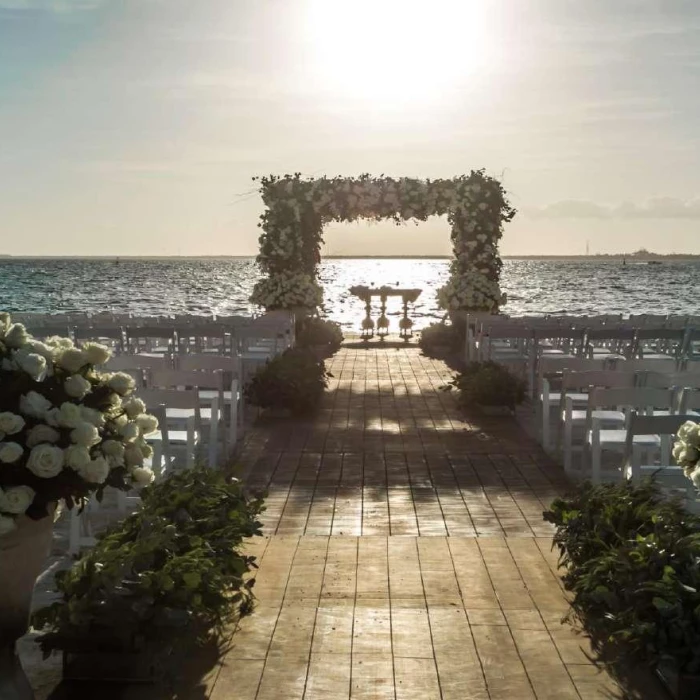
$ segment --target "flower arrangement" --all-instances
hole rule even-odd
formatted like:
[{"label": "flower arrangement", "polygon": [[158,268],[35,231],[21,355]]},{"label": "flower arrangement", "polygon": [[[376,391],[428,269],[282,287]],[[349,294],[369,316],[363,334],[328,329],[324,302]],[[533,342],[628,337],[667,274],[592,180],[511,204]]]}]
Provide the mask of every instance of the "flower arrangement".
[{"label": "flower arrangement", "polygon": [[[563,498],[557,498],[543,515],[545,520],[557,526],[554,541],[560,552],[563,583],[570,595],[571,613],[580,620],[591,637],[595,649],[609,663],[622,660],[647,663],[661,669],[670,661],[677,672],[696,676],[700,671],[700,628],[697,623],[697,612],[700,605],[700,517],[687,512],[680,500],[666,498],[651,479],[638,483],[625,480],[619,483],[595,485],[585,481]],[[684,698],[698,698],[697,691],[683,694]]]},{"label": "flower arrangement", "polygon": [[246,399],[252,404],[264,409],[290,411],[296,414],[309,413],[317,407],[327,386],[327,373],[324,362],[310,350],[305,348],[291,348],[270,360],[256,372],[244,389]]},{"label": "flower arrangement", "polygon": [[323,297],[323,293],[321,288],[311,275],[300,272],[285,272],[274,273],[275,274],[256,282],[251,297],[251,302],[264,307],[268,310],[302,308],[313,309],[321,305]]},{"label": "flower arrangement", "polygon": [[460,346],[461,336],[457,331],[453,325],[449,325],[445,323],[434,323],[422,329],[421,328],[418,344],[425,355],[429,357],[442,357],[450,354],[458,350]]},{"label": "flower arrangement", "polygon": [[38,641],[45,654],[58,650],[69,652],[130,652],[135,647],[149,650],[156,657],[153,662],[172,665],[174,651],[182,652],[187,645],[203,641],[227,621],[237,606],[242,615],[251,609],[253,581],[246,576],[255,566],[255,558],[240,552],[244,539],[261,534],[260,512],[264,509],[261,499],[247,495],[241,483],[224,475],[222,471],[199,466],[173,475],[144,489],[138,511],[99,536],[97,544],[69,569],[56,573],[56,586],[60,599],[33,614],[33,625],[43,632]]},{"label": "flower arrangement", "polygon": [[124,490],[148,484],[153,480],[153,472],[142,464],[153,452],[143,437],[158,429],[157,418],[145,413],[145,404],[133,395],[136,381],[128,374],[102,372],[95,369],[110,358],[110,350],[102,345],[88,342],[77,348],[70,339],[55,337],[40,341],[30,335],[22,324],[12,322],[8,313],[0,313],[0,535],[15,530],[17,517],[24,514],[35,520],[48,516],[49,505],[63,499],[69,508],[97,490],[98,496],[107,485]]},{"label": "flower arrangement", "polygon": [[296,346],[302,348],[324,347],[330,353],[336,352],[340,347],[344,338],[340,325],[332,321],[312,316],[297,319],[295,332]]},{"label": "flower arrangement", "polygon": [[[516,213],[507,200],[501,184],[482,170],[476,170],[467,175],[451,179],[423,180],[412,178],[373,177],[366,173],[356,178],[335,177],[304,178],[299,174],[256,178],[266,210],[261,214],[258,264],[267,277],[256,286],[250,301],[268,308],[290,308],[301,305],[321,305],[322,293],[320,287],[315,286],[324,224],[330,221],[351,222],[361,218],[372,220],[392,219],[398,224],[410,219],[425,221],[431,215],[447,215],[452,229],[451,236],[455,255],[448,284],[439,295],[439,303],[448,310],[485,310],[495,312],[504,301],[498,285],[502,265],[497,248],[504,222],[510,221]],[[299,305],[299,295],[305,303]],[[299,285],[298,297],[294,286]]]},{"label": "flower arrangement", "polygon": [[459,392],[459,401],[462,406],[467,409],[479,406],[496,407],[506,407],[512,410],[517,405],[523,402],[526,396],[526,382],[501,364],[491,361],[471,362],[447,385],[447,389],[457,388]]},{"label": "flower arrangement", "polygon": [[677,435],[678,439],[673,449],[673,456],[678,466],[683,467],[685,475],[692,481],[696,488],[700,489],[700,422],[687,421],[679,429]]}]

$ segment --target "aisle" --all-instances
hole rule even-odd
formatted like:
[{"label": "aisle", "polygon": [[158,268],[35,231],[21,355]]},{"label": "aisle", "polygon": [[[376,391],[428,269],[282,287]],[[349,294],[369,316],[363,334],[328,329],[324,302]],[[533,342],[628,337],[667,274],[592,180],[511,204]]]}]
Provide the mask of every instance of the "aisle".
[{"label": "aisle", "polygon": [[367,350],[343,349],[327,365],[334,376],[320,413],[311,421],[276,419],[260,424],[247,442],[243,457],[250,485],[268,489],[265,537],[252,545],[261,562],[256,582],[257,608],[237,629],[222,664],[207,679],[211,700],[332,700],[345,698],[415,700],[594,698],[616,690],[615,684],[588,661],[586,640],[559,622],[568,607],[556,573],[556,555],[550,548],[552,531],[540,513],[565,486],[562,473],[511,420],[501,418],[467,423],[451,395],[438,389],[451,375],[444,363],[423,357],[416,348]]}]

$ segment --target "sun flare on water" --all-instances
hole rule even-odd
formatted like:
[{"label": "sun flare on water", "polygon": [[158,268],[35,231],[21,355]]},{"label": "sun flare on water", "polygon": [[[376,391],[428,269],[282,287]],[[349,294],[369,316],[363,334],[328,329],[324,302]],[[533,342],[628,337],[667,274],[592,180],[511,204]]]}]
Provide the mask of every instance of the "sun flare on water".
[{"label": "sun flare on water", "polygon": [[486,23],[485,2],[470,0],[314,0],[308,0],[307,39],[312,53],[313,73],[323,88],[344,97],[368,100],[378,106],[382,103],[419,104],[427,99],[434,99],[459,89],[468,84],[489,59],[490,47]]}]

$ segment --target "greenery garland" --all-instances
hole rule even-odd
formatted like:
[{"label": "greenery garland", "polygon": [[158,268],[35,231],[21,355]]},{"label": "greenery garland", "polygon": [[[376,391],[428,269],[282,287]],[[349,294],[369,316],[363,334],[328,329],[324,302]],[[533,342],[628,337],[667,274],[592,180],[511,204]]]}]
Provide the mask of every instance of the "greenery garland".
[{"label": "greenery garland", "polygon": [[502,262],[498,254],[498,245],[504,223],[512,220],[516,212],[509,203],[501,182],[487,175],[483,169],[452,179],[423,180],[410,178],[373,177],[366,173],[356,178],[335,177],[305,178],[300,174],[254,178],[260,185],[260,192],[266,208],[261,216],[258,263],[266,277],[256,284],[250,301],[268,309],[316,308],[322,301],[322,290],[316,279],[324,225],[331,221],[351,222],[361,218],[372,220],[392,219],[398,224],[410,219],[425,221],[431,215],[447,215],[450,224],[454,255],[447,284],[438,291],[438,302],[442,308],[452,311],[479,311],[496,313],[505,300],[499,285]]}]

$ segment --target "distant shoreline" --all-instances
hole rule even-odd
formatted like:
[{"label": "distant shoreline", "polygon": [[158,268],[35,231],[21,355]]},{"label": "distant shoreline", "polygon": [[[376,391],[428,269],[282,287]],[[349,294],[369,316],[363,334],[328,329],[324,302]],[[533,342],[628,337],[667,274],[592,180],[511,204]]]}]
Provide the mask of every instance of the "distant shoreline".
[{"label": "distant shoreline", "polygon": [[[700,254],[658,254],[650,253],[646,255],[615,253],[613,254],[585,255],[502,255],[502,259],[525,260],[548,260],[577,262],[582,261],[596,261],[601,262],[626,260],[630,262],[667,261],[700,261]],[[16,255],[0,254],[0,261],[33,260],[164,260],[195,259],[207,260],[228,259],[254,259],[256,255],[174,255],[170,256],[116,255],[87,256],[71,255],[54,256]],[[322,260],[332,260],[355,259],[361,260],[384,259],[429,260],[449,260],[453,257],[449,255],[323,255]]]}]

